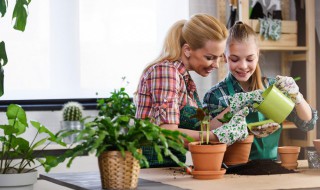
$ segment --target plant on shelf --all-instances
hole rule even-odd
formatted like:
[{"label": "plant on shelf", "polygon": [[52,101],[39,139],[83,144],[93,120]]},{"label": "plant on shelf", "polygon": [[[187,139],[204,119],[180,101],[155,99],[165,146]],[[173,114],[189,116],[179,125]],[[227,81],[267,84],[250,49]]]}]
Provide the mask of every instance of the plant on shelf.
[{"label": "plant on shelf", "polygon": [[[46,161],[47,157],[43,158],[37,158],[38,154],[41,153],[43,154],[43,150],[51,143],[56,143],[61,145],[66,146],[61,140],[61,138],[59,135],[55,135],[48,129],[44,126],[38,122],[34,121],[30,121],[31,125],[36,129],[35,134],[31,142],[26,139],[22,136],[30,129],[28,123],[27,117],[25,111],[18,105],[14,104],[10,104],[7,109],[6,114],[8,120],[8,124],[1,124],[0,127],[0,174],[0,190],[3,186],[6,190],[12,182],[20,181],[18,185],[27,186],[30,181],[30,187],[36,181],[37,177],[37,172],[35,169],[43,165]],[[27,176],[31,177],[29,181],[24,179],[22,183],[19,177],[24,178],[29,177]],[[10,177],[6,174],[18,174]],[[39,140],[37,139],[41,133],[41,139]],[[11,185],[16,186],[15,183]]]},{"label": "plant on shelf", "polygon": [[137,187],[138,177],[140,169],[140,165],[148,167],[149,165],[148,161],[141,151],[141,147],[146,145],[153,146],[160,162],[163,160],[163,156],[169,156],[181,166],[185,166],[185,163],[180,162],[178,158],[170,151],[172,149],[185,154],[186,150],[184,147],[184,138],[193,141],[190,137],[177,131],[172,131],[163,129],[148,120],[138,119],[134,117],[135,107],[126,91],[124,87],[119,90],[115,90],[109,98],[98,100],[99,115],[95,117],[93,121],[85,123],[85,127],[82,131],[78,130],[76,134],[77,138],[74,141],[78,143],[74,148],[70,149],[57,159],[52,160],[46,163],[46,171],[55,166],[66,159],[71,158],[68,162],[68,168],[76,157],[86,153],[94,153],[98,157],[102,186],[103,188],[120,189],[133,189]]},{"label": "plant on shelf", "polygon": [[77,102],[69,102],[65,104],[64,105],[62,109],[63,116],[63,120],[65,121],[80,121],[82,118],[83,108],[81,104]]},{"label": "plant on shelf", "polygon": [[71,101],[63,105],[62,112],[63,121],[60,122],[62,130],[66,130],[69,131],[69,135],[64,135],[67,136],[63,139],[65,143],[72,144],[76,136],[75,134],[71,134],[75,131],[73,130],[81,130],[85,127],[84,126],[83,122],[84,118],[82,118],[83,114],[83,107],[80,103]]}]

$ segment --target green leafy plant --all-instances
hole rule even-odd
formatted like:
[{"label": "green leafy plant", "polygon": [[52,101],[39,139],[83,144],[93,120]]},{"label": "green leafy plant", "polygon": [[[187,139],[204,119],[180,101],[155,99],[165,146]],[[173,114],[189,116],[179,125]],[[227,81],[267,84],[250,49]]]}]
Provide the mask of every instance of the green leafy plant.
[{"label": "green leafy plant", "polygon": [[[27,22],[28,12],[28,5],[30,4],[31,0],[16,0],[13,12],[12,14],[13,28],[20,31],[24,31]],[[1,97],[4,93],[4,72],[3,68],[8,62],[7,54],[6,53],[5,42],[1,40],[0,45],[0,95]],[[0,0],[0,9],[1,17],[4,17],[7,11],[8,4],[8,0]]]},{"label": "green leafy plant", "polygon": [[75,147],[66,151],[63,155],[59,156],[58,158],[54,157],[46,162],[46,171],[48,171],[55,166],[69,158],[67,165],[69,168],[74,158],[87,153],[94,153],[98,157],[102,152],[116,150],[121,151],[122,155],[125,156],[125,151],[131,152],[134,157],[140,162],[141,166],[148,167],[149,165],[148,161],[144,155],[138,150],[143,146],[153,146],[156,152],[159,162],[163,162],[163,156],[168,156],[177,163],[182,166],[186,166],[170,151],[172,149],[185,154],[187,150],[184,147],[184,139],[191,141],[194,139],[178,131],[174,131],[163,129],[146,119],[147,120],[134,118],[135,108],[124,88],[119,89],[121,90],[115,90],[110,97],[103,100],[98,100],[98,107],[101,109],[99,115],[95,117],[93,121],[85,123],[85,127],[82,131],[78,130],[75,133],[77,137],[75,141],[77,143]]},{"label": "green leafy plant", "polygon": [[80,121],[82,118],[83,108],[81,104],[77,102],[69,102],[65,104],[64,105],[62,109],[63,119],[65,121]]},{"label": "green leafy plant", "polygon": [[[42,165],[46,162],[46,158],[42,159],[38,158],[35,150],[40,148],[40,146],[44,147],[38,151],[44,150],[51,142],[57,143],[63,146],[67,146],[61,141],[61,139],[58,134],[55,135],[49,130],[44,126],[38,122],[34,121],[30,121],[31,125],[37,130],[35,135],[32,141],[30,142],[21,136],[28,130],[28,122],[26,114],[24,110],[18,105],[14,104],[10,104],[7,109],[6,115],[8,119],[8,124],[4,124],[0,125],[0,129],[4,132],[0,132],[0,141],[1,145],[0,154],[0,173],[4,174],[13,173],[26,173]],[[39,134],[44,134],[47,136],[37,141],[36,140]]]},{"label": "green leafy plant", "polygon": [[114,92],[112,92],[110,97],[103,99],[99,99],[98,102],[99,114],[100,116],[104,115],[112,118],[119,115],[134,115],[135,113],[136,108],[131,99],[129,95],[125,92],[125,88],[120,88],[120,90],[114,90]]},{"label": "green leafy plant", "polygon": [[211,115],[210,114],[208,110],[208,108],[204,107],[206,108],[197,108],[196,114],[190,117],[193,118],[197,118],[199,120],[200,124],[200,145],[204,143],[204,131],[206,131],[206,144],[209,144],[210,126]]}]

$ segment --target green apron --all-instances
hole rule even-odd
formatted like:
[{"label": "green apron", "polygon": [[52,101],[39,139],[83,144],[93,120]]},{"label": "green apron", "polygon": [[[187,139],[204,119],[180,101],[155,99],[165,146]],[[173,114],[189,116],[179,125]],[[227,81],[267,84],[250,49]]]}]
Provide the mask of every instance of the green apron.
[{"label": "green apron", "polygon": [[[263,159],[270,159],[274,160],[277,159],[277,149],[280,136],[282,129],[282,125],[279,129],[270,135],[266,137],[260,138],[256,138],[255,136],[251,149],[250,156],[250,160]],[[262,113],[258,112],[250,112],[246,118],[246,123],[251,123],[266,120],[265,116]],[[235,94],[234,87],[233,89],[232,83],[228,77],[227,80],[227,85],[228,91],[231,96]]]},{"label": "green apron", "polygon": [[[198,120],[195,118],[190,118],[191,116],[196,114],[197,107],[190,106],[189,101],[189,99],[187,99],[187,103],[180,111],[180,121],[179,128],[181,128],[199,131],[200,127],[201,126],[197,124]],[[143,146],[142,149],[143,154],[147,159],[151,168],[162,167],[170,167],[179,166],[169,157],[164,157],[163,163],[159,163],[157,157],[156,153],[153,147],[147,146]],[[172,153],[174,153],[182,163],[186,161],[186,156],[176,151],[171,149]],[[193,95],[197,103],[198,107],[202,108],[201,101],[200,103],[199,97],[196,91],[193,94]],[[189,95],[189,90],[188,93]]]}]

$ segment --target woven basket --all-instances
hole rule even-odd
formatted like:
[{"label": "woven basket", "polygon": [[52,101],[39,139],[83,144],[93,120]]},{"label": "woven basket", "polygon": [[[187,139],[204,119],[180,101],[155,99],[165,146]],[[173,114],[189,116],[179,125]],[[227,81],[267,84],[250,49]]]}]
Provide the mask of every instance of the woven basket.
[{"label": "woven basket", "polygon": [[108,151],[101,154],[98,158],[99,167],[100,171],[101,181],[103,189],[109,189],[113,190],[120,189],[136,189],[138,184],[138,179],[140,168],[139,161],[134,158],[130,152],[125,152],[125,158],[122,156],[120,151]]}]

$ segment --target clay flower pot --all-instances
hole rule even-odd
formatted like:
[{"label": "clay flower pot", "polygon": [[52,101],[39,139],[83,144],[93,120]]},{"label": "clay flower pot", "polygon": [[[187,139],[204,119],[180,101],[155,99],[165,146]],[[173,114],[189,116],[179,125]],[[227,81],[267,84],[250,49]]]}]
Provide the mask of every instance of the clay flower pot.
[{"label": "clay flower pot", "polygon": [[238,141],[231,145],[227,147],[227,149],[224,156],[223,162],[227,165],[231,165],[244,164],[248,162],[251,148],[254,139],[254,135],[250,135],[243,141]]},{"label": "clay flower pot", "polygon": [[192,173],[193,177],[196,179],[215,179],[222,178],[226,170],[221,168],[222,162],[227,145],[223,143],[215,142],[209,142],[212,144],[208,145],[201,144],[198,142],[192,142],[188,144],[189,150],[191,153],[194,169]]},{"label": "clay flower pot", "polygon": [[318,153],[320,153],[320,139],[317,139],[313,140],[313,142],[314,146]]},{"label": "clay flower pot", "polygon": [[298,165],[297,161],[300,150],[300,147],[296,146],[281,146],[283,147],[278,147],[278,152],[280,156],[281,163],[281,167],[282,166],[288,169],[296,169]]}]

